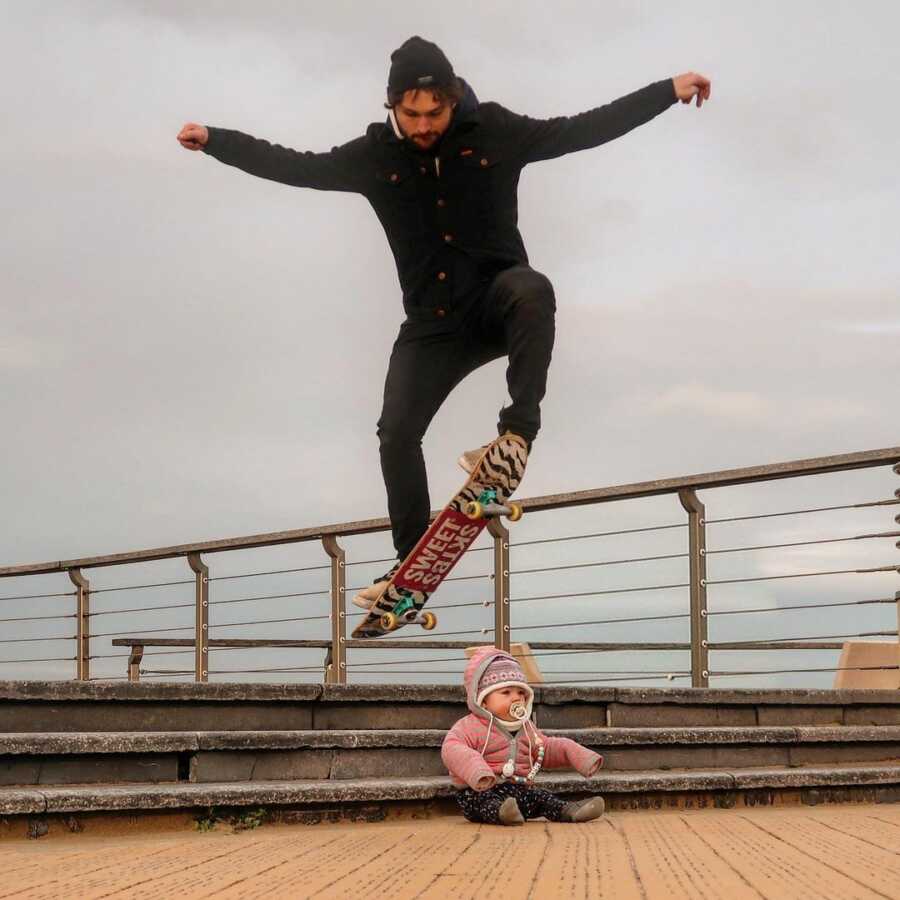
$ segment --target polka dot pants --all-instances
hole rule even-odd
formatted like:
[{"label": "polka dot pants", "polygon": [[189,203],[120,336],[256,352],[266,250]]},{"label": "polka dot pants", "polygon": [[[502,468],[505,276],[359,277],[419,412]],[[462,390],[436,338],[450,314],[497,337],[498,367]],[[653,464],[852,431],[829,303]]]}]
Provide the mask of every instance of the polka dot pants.
[{"label": "polka dot pants", "polygon": [[488,790],[479,792],[471,789],[462,790],[457,793],[456,799],[466,819],[475,823],[499,824],[499,809],[504,800],[509,797],[514,797],[524,818],[529,819],[543,816],[552,821],[559,821],[561,812],[567,803],[551,792],[523,784],[504,782]]}]

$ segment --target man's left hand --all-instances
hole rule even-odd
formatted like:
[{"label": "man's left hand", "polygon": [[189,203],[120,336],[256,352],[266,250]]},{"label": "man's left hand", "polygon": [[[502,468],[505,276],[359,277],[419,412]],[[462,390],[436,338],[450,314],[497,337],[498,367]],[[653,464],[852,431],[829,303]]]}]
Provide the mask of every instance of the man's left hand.
[{"label": "man's left hand", "polygon": [[690,104],[692,97],[697,97],[696,107],[700,108],[705,100],[709,100],[711,89],[711,81],[704,76],[694,72],[688,72],[673,78],[675,92],[681,103]]}]

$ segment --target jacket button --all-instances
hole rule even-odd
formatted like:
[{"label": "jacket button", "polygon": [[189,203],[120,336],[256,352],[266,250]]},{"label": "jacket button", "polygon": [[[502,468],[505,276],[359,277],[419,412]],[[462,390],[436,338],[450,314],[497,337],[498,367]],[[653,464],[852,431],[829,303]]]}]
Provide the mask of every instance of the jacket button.
[{"label": "jacket button", "polygon": [[437,308],[435,311],[435,315],[438,317],[443,317],[447,314],[444,308]]},{"label": "jacket button", "polygon": [[480,165],[485,168],[488,164],[488,160],[487,158],[483,158],[480,161]]},{"label": "jacket button", "polygon": [[444,240],[449,243],[453,240],[453,236],[449,233],[444,235]]},{"label": "jacket button", "polygon": [[445,207],[446,203],[445,199],[442,197],[437,199],[437,205],[440,207]]},{"label": "jacket button", "polygon": [[392,182],[396,183],[399,179],[399,175],[397,173],[393,173],[390,177],[391,182]]},{"label": "jacket button", "polygon": [[420,169],[420,173],[424,175],[425,173],[426,175],[427,170],[425,166],[421,166]]},{"label": "jacket button", "polygon": [[444,281],[447,277],[446,272],[442,271],[440,272],[439,272],[437,277],[440,281]]}]

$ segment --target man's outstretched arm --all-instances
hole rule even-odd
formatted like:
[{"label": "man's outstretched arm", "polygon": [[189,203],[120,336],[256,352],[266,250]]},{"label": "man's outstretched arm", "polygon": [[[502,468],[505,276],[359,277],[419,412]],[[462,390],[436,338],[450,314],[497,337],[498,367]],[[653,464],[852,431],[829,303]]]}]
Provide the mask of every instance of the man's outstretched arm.
[{"label": "man's outstretched arm", "polygon": [[553,158],[569,153],[598,146],[623,135],[660,114],[679,100],[688,104],[696,96],[698,108],[710,97],[711,81],[692,71],[679,76],[658,81],[605,105],[574,116],[545,119],[535,119],[509,112],[508,125],[523,156],[524,163]]},{"label": "man's outstretched arm", "polygon": [[257,176],[293,186],[325,190],[361,192],[365,168],[362,162],[364,138],[360,138],[324,153],[303,152],[294,150],[236,131],[219,128],[212,128],[194,123],[187,123],[176,137],[183,147],[190,150],[202,150],[222,162]]}]

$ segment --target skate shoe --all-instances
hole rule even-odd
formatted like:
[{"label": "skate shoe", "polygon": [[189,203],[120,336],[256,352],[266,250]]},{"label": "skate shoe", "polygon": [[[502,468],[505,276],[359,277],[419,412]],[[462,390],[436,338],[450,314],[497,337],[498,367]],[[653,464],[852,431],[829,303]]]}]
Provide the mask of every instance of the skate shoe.
[{"label": "skate shoe", "polygon": [[460,467],[468,474],[472,473],[480,461],[489,445],[485,445],[476,449],[465,451],[459,456],[457,461]]},{"label": "skate shoe", "polygon": [[384,592],[390,580],[398,570],[402,561],[398,560],[388,572],[374,581],[372,585],[360,590],[352,599],[353,604],[362,609],[367,610],[371,609]]},{"label": "skate shoe", "polygon": [[[458,464],[466,473],[471,475],[484,456],[486,451],[492,445],[488,444],[479,448],[463,452],[458,459]],[[525,458],[522,462],[523,470],[530,448],[530,443],[509,431],[502,436],[508,436],[522,443],[525,448],[524,456]]]}]

